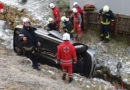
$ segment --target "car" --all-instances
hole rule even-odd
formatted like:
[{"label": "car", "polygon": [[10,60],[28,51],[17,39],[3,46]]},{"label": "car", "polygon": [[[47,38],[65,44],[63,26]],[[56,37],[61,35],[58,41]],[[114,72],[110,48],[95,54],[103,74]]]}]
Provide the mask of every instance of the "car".
[{"label": "car", "polygon": [[[56,61],[57,61],[56,58],[57,46],[64,41],[62,39],[62,34],[54,30],[48,31],[41,28],[38,28],[35,32],[37,36],[39,41],[40,41],[41,45],[42,46],[38,47],[38,56],[40,60],[40,63],[48,64],[49,65],[57,67],[55,66],[57,66]],[[95,51],[91,49],[91,48],[84,44],[76,42],[75,40],[70,40],[71,44],[73,44],[75,48],[78,62],[75,64],[73,64],[73,73],[78,73],[85,76],[89,78],[91,78],[95,72],[96,64]],[[18,55],[23,55],[24,57],[23,46],[23,41],[22,43],[19,39],[19,35],[21,30],[23,26],[21,25],[19,25],[15,27],[14,32],[13,42],[14,50]],[[60,66],[57,68],[61,68]]]}]

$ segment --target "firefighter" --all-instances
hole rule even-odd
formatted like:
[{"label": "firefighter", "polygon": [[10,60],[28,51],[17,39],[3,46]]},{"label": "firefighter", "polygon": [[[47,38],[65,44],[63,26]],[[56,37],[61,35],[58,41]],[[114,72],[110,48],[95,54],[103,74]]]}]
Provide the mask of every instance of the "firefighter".
[{"label": "firefighter", "polygon": [[20,40],[23,41],[24,45],[23,47],[23,51],[25,51],[25,55],[32,60],[32,67],[35,69],[40,70],[40,68],[38,66],[38,60],[36,50],[35,48],[38,46],[40,46],[40,43],[37,39],[35,32],[36,29],[32,27],[31,28],[31,23],[29,19],[28,18],[24,18],[23,21],[24,24],[22,29],[19,35],[20,36]]},{"label": "firefighter", "polygon": [[71,20],[73,20],[74,28],[76,34],[75,37],[78,41],[81,39],[82,35],[81,26],[82,21],[81,14],[76,10],[78,9],[74,8],[72,10],[73,12],[71,16],[69,17],[74,19]]},{"label": "firefighter", "polygon": [[110,34],[110,22],[113,27],[114,22],[113,24],[113,22],[115,17],[114,16],[113,12],[110,10],[109,11],[109,6],[105,5],[99,12],[99,14],[98,18],[101,22],[100,27],[100,37],[102,42],[104,39],[104,43],[110,42],[109,41],[110,37],[109,32]]},{"label": "firefighter", "polygon": [[76,8],[78,12],[78,13],[83,14],[85,14],[84,10],[78,5],[78,2],[74,2],[73,4],[73,8]]},{"label": "firefighter", "polygon": [[54,21],[57,25],[58,32],[60,32],[60,15],[59,11],[54,4],[55,3],[50,3],[49,7],[52,9],[52,10]]},{"label": "firefighter", "polygon": [[77,62],[77,58],[75,49],[73,45],[69,42],[70,38],[70,35],[68,33],[64,33],[66,34],[63,34],[63,40],[64,42],[57,47],[57,63],[60,63],[61,67],[62,65],[63,74],[62,79],[65,80],[66,80],[66,75],[68,71],[69,83],[72,82],[73,78],[72,73],[72,66],[73,62],[75,65]]},{"label": "firefighter", "polygon": [[72,24],[69,20],[69,19],[64,16],[61,17],[61,21],[62,21],[64,25],[63,30],[68,33],[69,33],[71,38],[73,38],[74,29]]},{"label": "firefighter", "polygon": [[46,24],[48,25],[43,28],[46,30],[56,30],[57,32],[57,27],[56,23],[55,23],[53,18],[49,17],[48,21],[49,23],[50,24]]}]

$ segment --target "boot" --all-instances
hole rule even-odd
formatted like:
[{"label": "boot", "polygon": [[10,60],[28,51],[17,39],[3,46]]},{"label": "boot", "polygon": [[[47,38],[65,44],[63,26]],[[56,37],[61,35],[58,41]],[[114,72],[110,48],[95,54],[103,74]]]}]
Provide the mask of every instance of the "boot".
[{"label": "boot", "polygon": [[100,41],[103,41],[104,39],[104,37],[101,37]]},{"label": "boot", "polygon": [[106,39],[105,38],[104,43],[108,43],[109,41],[109,39]]},{"label": "boot", "polygon": [[66,80],[66,75],[63,75],[62,78],[62,80]]},{"label": "boot", "polygon": [[35,69],[39,71],[42,70],[37,66],[33,65],[33,69]]},{"label": "boot", "polygon": [[73,80],[73,78],[69,78],[69,82],[70,84]]}]

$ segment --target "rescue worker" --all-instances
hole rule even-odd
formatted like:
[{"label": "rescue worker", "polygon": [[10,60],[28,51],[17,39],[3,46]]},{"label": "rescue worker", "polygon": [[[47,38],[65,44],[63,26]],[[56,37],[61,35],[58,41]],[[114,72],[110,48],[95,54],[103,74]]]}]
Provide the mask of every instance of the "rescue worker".
[{"label": "rescue worker", "polygon": [[81,26],[82,20],[80,12],[79,14],[76,8],[73,8],[72,10],[73,12],[71,16],[69,17],[74,19],[71,20],[73,20],[74,28],[76,34],[75,37],[78,41],[80,40],[82,36]]},{"label": "rescue worker", "polygon": [[75,65],[77,62],[77,58],[75,49],[73,45],[69,42],[70,38],[70,35],[68,33],[64,33],[66,34],[63,34],[63,40],[64,42],[57,47],[57,63],[60,63],[61,67],[62,65],[63,74],[62,79],[65,80],[66,80],[66,75],[68,71],[69,83],[72,82],[73,78],[72,73],[72,66],[73,62]]},{"label": "rescue worker", "polygon": [[52,9],[52,10],[54,21],[57,25],[58,32],[60,32],[60,15],[59,11],[54,4],[55,3],[50,3],[49,7]]},{"label": "rescue worker", "polygon": [[78,5],[78,2],[74,2],[73,4],[73,8],[76,8],[78,12],[78,13],[83,14],[85,14],[84,10]]},{"label": "rescue worker", "polygon": [[99,14],[98,18],[101,22],[100,29],[100,37],[102,42],[104,39],[104,43],[110,42],[109,41],[110,37],[110,33],[109,35],[110,31],[110,22],[112,25],[112,27],[114,23],[113,22],[115,17],[114,16],[113,12],[110,10],[109,11],[109,6],[105,5],[99,12]]},{"label": "rescue worker", "polygon": [[[80,12],[81,16],[81,17],[83,21],[83,16],[85,13],[85,12],[78,4],[78,2],[74,2],[73,4],[73,8],[76,8],[79,14]],[[81,26],[81,28],[84,29],[84,26],[82,21]]]},{"label": "rescue worker", "polygon": [[61,18],[61,22],[62,21],[64,25],[63,30],[68,33],[69,33],[71,38],[73,38],[74,29],[72,24],[69,20],[69,18],[67,18],[64,16],[62,16]]},{"label": "rescue worker", "polygon": [[31,23],[29,19],[28,18],[24,18],[23,21],[24,24],[22,29],[19,35],[20,36],[20,40],[23,41],[24,44],[23,49],[25,51],[25,55],[32,60],[32,65],[33,63],[32,67],[35,69],[40,70],[40,68],[38,66],[38,59],[37,54],[35,48],[38,46],[40,46],[40,43],[37,39],[35,32],[36,29],[32,27],[31,28]]},{"label": "rescue worker", "polygon": [[49,23],[50,24],[46,24],[48,25],[43,28],[46,30],[56,30],[57,32],[57,27],[56,23],[55,23],[53,18],[49,17],[48,21]]}]

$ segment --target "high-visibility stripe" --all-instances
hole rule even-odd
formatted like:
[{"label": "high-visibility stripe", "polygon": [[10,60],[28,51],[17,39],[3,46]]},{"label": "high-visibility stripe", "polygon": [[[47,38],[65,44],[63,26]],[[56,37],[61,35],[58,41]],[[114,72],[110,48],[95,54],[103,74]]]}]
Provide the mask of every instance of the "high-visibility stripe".
[{"label": "high-visibility stripe", "polygon": [[66,29],[64,30],[69,33],[73,33],[74,31],[74,29],[73,29],[70,31]]},{"label": "high-visibility stripe", "polygon": [[33,47],[22,47],[27,51],[33,50],[32,49]]},{"label": "high-visibility stripe", "polygon": [[24,34],[19,34],[19,36],[24,36]]},{"label": "high-visibility stripe", "polygon": [[68,63],[59,62],[62,64],[72,64],[72,62]]},{"label": "high-visibility stripe", "polygon": [[110,23],[111,22],[107,22],[101,21],[101,24],[105,25],[109,25]]},{"label": "high-visibility stripe", "polygon": [[101,37],[105,36],[103,35],[105,34],[100,34]]},{"label": "high-visibility stripe", "polygon": [[115,21],[113,18],[111,21]]},{"label": "high-visibility stripe", "polygon": [[108,39],[111,37],[109,35],[105,37]]},{"label": "high-visibility stripe", "polygon": [[109,22],[107,18],[105,23],[103,20],[103,17],[101,15],[101,24],[105,25],[109,25],[110,24],[110,20]]},{"label": "high-visibility stripe", "polygon": [[60,59],[61,61],[66,62],[71,62],[72,60],[73,59],[69,60],[64,60]]},{"label": "high-visibility stripe", "polygon": [[74,18],[74,22],[77,21],[75,22],[79,22],[79,19],[78,18]]}]

